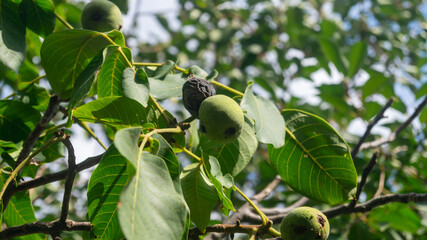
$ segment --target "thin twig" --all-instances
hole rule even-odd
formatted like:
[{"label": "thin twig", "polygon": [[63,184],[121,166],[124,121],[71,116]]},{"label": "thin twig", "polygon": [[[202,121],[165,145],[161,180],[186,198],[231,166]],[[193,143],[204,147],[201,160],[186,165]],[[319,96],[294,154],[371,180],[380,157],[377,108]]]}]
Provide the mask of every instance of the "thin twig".
[{"label": "thin twig", "polygon": [[[66,178],[68,174],[69,170],[70,169],[66,169],[56,173],[47,174],[41,177],[23,182],[19,183],[15,190],[15,192],[25,191],[29,189],[35,188],[50,183],[62,180]],[[100,155],[88,158],[82,162],[76,165],[76,172],[80,172],[93,166],[94,166],[100,162],[104,154],[100,154]]]},{"label": "thin twig", "polygon": [[[281,182],[282,181],[280,177],[281,176],[276,176],[266,187],[254,196],[251,198],[253,202],[253,203],[257,204],[270,194]],[[251,208],[250,204],[246,202],[246,203],[241,206],[224,224],[232,224],[236,222],[240,219],[245,219],[245,217],[249,214],[251,214]],[[204,238],[206,240],[216,240],[221,239],[226,235],[223,233],[217,232],[219,233],[213,233],[209,235]],[[261,220],[258,214],[257,216],[257,220],[259,221]]]},{"label": "thin twig", "polygon": [[393,202],[400,202],[404,203],[413,202],[427,202],[427,194],[413,193],[408,193],[406,194],[393,194],[383,195],[372,199],[366,202],[359,204],[353,208],[350,208],[348,204],[339,206],[323,211],[323,212],[328,218],[332,218],[340,215],[354,213],[360,212],[358,213],[368,212],[372,210],[373,208]]},{"label": "thin twig", "polygon": [[351,153],[352,158],[354,159],[360,150],[361,145],[365,142],[366,138],[369,136],[372,129],[384,116],[385,111],[391,106],[394,101],[394,100],[392,97],[386,104],[375,117],[368,125],[363,136],[362,136],[357,144],[356,144]]},{"label": "thin twig", "polygon": [[69,207],[69,203],[71,198],[71,194],[74,180],[77,172],[76,169],[75,156],[74,149],[71,142],[69,138],[69,136],[67,136],[63,143],[67,149],[68,151],[68,172],[67,177],[65,183],[63,201],[61,211],[60,221],[61,221],[65,222],[68,216]]},{"label": "thin twig", "polygon": [[380,196],[384,188],[385,180],[385,168],[382,164],[380,167],[380,174],[378,186],[377,190],[374,195],[374,198]]},{"label": "thin twig", "polygon": [[427,95],[422,102],[419,105],[411,116],[403,123],[393,132],[391,133],[389,137],[385,138],[381,138],[371,142],[367,142],[362,144],[360,148],[360,152],[361,151],[365,149],[378,147],[384,144],[394,141],[399,133],[410,124],[421,111],[425,106],[427,103]]},{"label": "thin twig", "polygon": [[349,207],[351,208],[355,207],[359,199],[361,193],[366,183],[367,178],[372,169],[376,163],[376,161],[378,154],[376,151],[371,158],[368,164],[364,167],[362,175],[360,182],[357,187],[357,190],[355,196],[351,202],[350,201]]},{"label": "thin twig", "polygon": [[67,220],[64,222],[62,222],[58,219],[51,222],[35,222],[7,228],[0,232],[0,239],[11,239],[15,237],[33,234],[42,233],[51,235],[57,232],[68,231],[90,231],[92,226],[90,222],[76,222],[71,220]]}]

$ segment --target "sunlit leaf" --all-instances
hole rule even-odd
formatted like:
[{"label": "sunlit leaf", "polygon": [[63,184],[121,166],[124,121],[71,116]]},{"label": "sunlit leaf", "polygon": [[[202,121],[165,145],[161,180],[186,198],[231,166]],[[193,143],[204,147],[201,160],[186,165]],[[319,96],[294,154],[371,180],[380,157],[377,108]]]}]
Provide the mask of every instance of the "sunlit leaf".
[{"label": "sunlit leaf", "polygon": [[275,148],[283,147],[285,136],[285,122],[279,111],[273,102],[261,96],[255,96],[252,91],[252,86],[254,85],[249,85],[246,90],[240,105],[241,105],[242,109],[247,112],[248,116],[255,120],[255,127],[254,127],[257,139],[261,142],[268,144],[273,144]]},{"label": "sunlit leaf", "polygon": [[135,100],[125,97],[112,96],[114,97],[105,97],[88,103],[77,108],[74,112],[74,117],[87,122],[93,122],[106,124],[118,128],[123,128],[137,126],[141,126],[145,123],[150,122],[156,122],[157,119],[154,105],[150,104],[145,108]]},{"label": "sunlit leaf", "polygon": [[143,69],[139,69],[135,70],[131,68],[126,68],[123,73],[122,87],[124,95],[137,101],[146,108],[149,98],[149,86],[148,79],[147,75]]},{"label": "sunlit leaf", "polygon": [[126,68],[130,67],[132,56],[130,50],[127,48],[117,46],[113,46],[108,48],[109,54],[101,68],[97,76],[97,93],[100,98],[104,97],[117,96],[123,96],[122,81],[123,76],[123,72]]},{"label": "sunlit leaf", "polygon": [[104,154],[101,161],[92,174],[89,182],[87,191],[88,203],[88,216],[89,220],[93,226],[91,230],[91,239],[95,239],[99,240],[106,239],[120,239],[123,235],[121,231],[117,213],[119,198],[121,191],[126,185],[130,177],[131,173],[129,169],[128,162],[117,150],[112,144]]},{"label": "sunlit leaf", "polygon": [[115,43],[105,34],[99,32],[77,29],[66,29],[50,34],[44,41],[40,51],[42,64],[46,72],[47,77],[52,88],[60,97],[65,98],[70,97],[75,81],[88,64],[91,59],[98,53],[107,46]]},{"label": "sunlit leaf", "polygon": [[278,172],[284,181],[297,191],[311,199],[332,204],[336,204],[348,199],[351,191],[356,187],[357,181],[357,174],[350,154],[348,145],[332,127],[324,120],[314,115],[298,110],[284,110],[282,114],[287,124],[287,132],[284,146],[276,150],[272,145],[268,145],[268,151],[272,165]]}]

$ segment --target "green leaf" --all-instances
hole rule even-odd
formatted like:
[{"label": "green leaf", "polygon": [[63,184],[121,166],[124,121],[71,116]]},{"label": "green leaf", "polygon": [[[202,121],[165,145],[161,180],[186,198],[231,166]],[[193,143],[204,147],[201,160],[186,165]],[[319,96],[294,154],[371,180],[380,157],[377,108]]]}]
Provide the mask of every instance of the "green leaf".
[{"label": "green leaf", "polygon": [[[78,77],[73,88],[70,101],[69,102],[69,113],[72,111],[75,106],[77,106],[90,90],[92,86],[97,71],[104,61],[103,52],[99,52],[89,63]],[[69,114],[69,115],[70,117],[73,115]]]},{"label": "green leaf", "polygon": [[391,203],[374,209],[369,213],[368,222],[370,225],[376,227],[384,224],[388,224],[392,228],[402,232],[409,232],[415,234],[422,226],[421,220],[417,213],[412,210],[411,207],[404,203]]},{"label": "green leaf", "polygon": [[28,28],[43,38],[53,32],[55,25],[56,21],[53,4],[48,0],[22,0],[19,7],[21,17],[23,21],[27,28]]},{"label": "green leaf", "polygon": [[242,132],[238,139],[230,143],[226,144],[218,144],[211,141],[203,134],[201,135],[200,142],[200,146],[203,151],[207,154],[215,157],[220,163],[222,172],[224,175],[228,173],[234,177],[243,170],[250,161],[256,150],[258,145],[258,141],[255,134],[251,120],[245,117],[245,123],[243,127]]},{"label": "green leaf", "polygon": [[337,69],[339,71],[345,75],[347,74],[347,70],[340,53],[339,48],[336,44],[329,40],[320,37],[319,41],[321,48],[325,55],[327,59],[333,63]]},{"label": "green leaf", "polygon": [[182,95],[182,87],[185,82],[186,82],[186,77],[181,73],[177,73],[179,74],[169,74],[164,77],[164,79],[154,78],[149,78],[148,77],[151,94],[157,99],[165,99],[175,97],[181,97]]},{"label": "green leaf", "polygon": [[93,172],[90,179],[87,190],[88,204],[88,214],[89,220],[93,226],[91,230],[91,239],[103,240],[104,239],[120,239],[122,235],[118,218],[117,212],[120,193],[129,181],[131,173],[128,164],[128,162],[118,151],[113,144],[104,154],[101,161],[97,167]]},{"label": "green leaf", "polygon": [[114,96],[123,96],[122,84],[123,72],[129,66],[131,58],[131,51],[127,48],[116,46],[112,46],[108,48],[109,55],[102,66],[97,76],[97,89],[99,98]]},{"label": "green leaf", "polygon": [[209,178],[213,184],[218,194],[220,200],[223,206],[222,210],[228,218],[229,211],[236,211],[234,207],[232,202],[226,192],[226,188],[230,188],[234,185],[234,181],[233,177],[229,174],[224,175],[222,174],[220,165],[218,161],[215,157],[208,156],[208,164],[205,160],[203,164],[208,165],[207,168],[208,169],[207,174]]},{"label": "green leaf", "polygon": [[47,77],[52,88],[61,98],[66,98],[70,97],[75,81],[89,63],[92,58],[108,45],[113,45],[114,43],[106,34],[94,31],[75,29],[67,29],[55,32],[49,35],[44,41],[40,51],[42,64],[46,72]]},{"label": "green leaf", "polygon": [[191,219],[201,231],[204,231],[209,223],[210,219],[210,215],[212,210],[216,204],[218,198],[218,194],[215,188],[208,178],[203,170],[202,165],[198,163],[193,163],[184,168],[181,174],[181,184],[184,197],[190,209],[190,215]]},{"label": "green leaf", "polygon": [[370,76],[368,80],[362,88],[363,93],[362,94],[362,98],[365,99],[372,94],[380,92],[379,90],[381,89],[388,80],[388,79],[383,73],[372,70],[367,70],[367,71]]},{"label": "green leaf", "polygon": [[187,222],[188,210],[184,200],[176,191],[164,160],[159,157],[149,154],[143,153],[137,166],[135,175],[127,187],[125,188],[120,196],[120,204],[118,213],[121,227],[127,239],[132,240],[139,240],[143,236],[144,239],[181,239],[186,228]]},{"label": "green leaf", "polygon": [[360,41],[352,46],[350,51],[349,60],[349,66],[348,77],[351,78],[358,72],[365,58],[367,51],[367,46],[365,42],[366,41]]},{"label": "green leaf", "polygon": [[268,151],[272,166],[276,169],[284,181],[295,190],[313,200],[335,204],[339,203],[348,199],[350,192],[357,186],[357,174],[350,154],[348,145],[334,129],[324,120],[314,115],[298,110],[284,110],[282,114],[287,124],[287,132],[285,140],[285,144],[282,148],[276,149],[271,145],[268,145]]},{"label": "green leaf", "polygon": [[157,141],[159,145],[155,154],[156,155],[162,158],[165,162],[167,166],[172,179],[176,179],[180,174],[180,164],[178,159],[172,148],[172,146],[159,134],[153,134],[151,137]]},{"label": "green leaf", "polygon": [[112,96],[114,97],[105,97],[88,103],[79,107],[73,112],[75,117],[83,121],[89,122],[106,124],[118,128],[123,128],[137,126],[141,126],[145,123],[150,122],[155,122],[157,118],[154,105],[150,102],[147,108],[144,108],[141,104],[134,100],[126,97]]},{"label": "green leaf", "polygon": [[427,96],[427,82],[425,83],[417,90],[415,95],[417,99],[418,99],[424,96]]},{"label": "green leaf", "polygon": [[[4,221],[8,227],[16,226],[37,221],[35,216],[33,207],[28,191],[23,192],[18,192],[13,195],[8,204],[2,215]],[[19,239],[26,240],[38,240],[45,239],[40,236],[41,235],[34,234],[30,235],[24,236],[19,237]],[[2,188],[4,183],[9,176],[9,175],[2,172],[0,174],[0,188]],[[14,184],[13,182],[9,184]]]},{"label": "green leaf", "polygon": [[192,65],[189,69],[190,74],[194,75],[194,76],[199,78],[206,79],[206,78],[209,74],[201,68],[199,66],[195,65],[193,67]]},{"label": "green leaf", "polygon": [[138,141],[141,134],[141,127],[135,127],[131,128],[127,128],[119,130],[115,135],[113,143],[121,155],[123,156],[129,161],[136,167],[138,163],[137,162],[139,149],[138,148]]},{"label": "green leaf", "polygon": [[143,69],[139,69],[135,72],[132,68],[126,68],[123,73],[123,79],[122,84],[123,92],[125,96],[135,100],[145,107],[146,107],[149,99],[149,86],[148,79],[147,75]]},{"label": "green leaf", "polygon": [[30,133],[35,127],[41,117],[39,112],[30,106],[17,101],[9,100],[0,100],[0,139],[8,141],[18,142],[26,139]]},{"label": "green leaf", "polygon": [[0,52],[0,60],[3,64],[11,69],[17,73],[25,58],[26,48],[25,36],[26,34],[26,29],[20,18],[19,13],[19,5],[14,1],[8,0],[6,1],[1,1],[0,4],[1,31]]},{"label": "green leaf", "polygon": [[265,98],[261,96],[256,97],[252,91],[252,84],[247,87],[247,88],[240,104],[242,109],[247,112],[248,116],[255,120],[255,131],[257,139],[261,142],[268,144],[273,144],[275,148],[283,147],[285,136],[285,122],[279,111],[274,103]]},{"label": "green leaf", "polygon": [[[25,59],[25,48],[23,49],[18,49],[16,50],[8,48],[5,44],[3,35],[4,34],[0,35],[0,61],[2,64],[16,72],[18,72],[21,66]],[[4,31],[0,31],[2,34],[3,32]]]}]

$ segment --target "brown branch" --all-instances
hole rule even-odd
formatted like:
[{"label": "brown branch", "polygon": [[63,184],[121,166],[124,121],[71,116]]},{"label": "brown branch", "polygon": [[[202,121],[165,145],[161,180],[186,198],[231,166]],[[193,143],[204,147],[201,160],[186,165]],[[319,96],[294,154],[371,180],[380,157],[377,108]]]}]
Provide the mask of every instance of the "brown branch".
[{"label": "brown branch", "polygon": [[323,212],[328,218],[332,218],[340,215],[354,213],[360,213],[367,212],[373,209],[373,208],[393,202],[400,202],[404,203],[413,202],[427,202],[427,194],[411,193],[405,194],[390,194],[377,197],[370,200],[364,203],[358,205],[353,208],[349,208],[349,204],[343,205],[338,206],[324,211]]},{"label": "brown branch", "polygon": [[60,101],[59,97],[56,95],[52,95],[50,99],[48,107],[46,111],[42,117],[39,121],[34,129],[27,138],[24,143],[21,151],[19,155],[15,164],[15,168],[17,166],[25,159],[29,156],[35,144],[39,137],[47,126],[51,119],[55,116],[59,109],[59,105]]},{"label": "brown branch", "polygon": [[[15,164],[15,168],[24,160],[30,155],[34,145],[47,126],[48,124],[58,111],[59,107],[60,100],[57,95],[52,95],[50,99],[48,107],[42,117],[37,124],[34,129],[29,135],[25,141],[22,148],[21,152],[19,154]],[[12,197],[15,192],[14,190],[15,186],[14,184],[10,184],[6,190],[4,194],[2,199],[3,203],[3,211],[5,210],[11,197]]]},{"label": "brown branch", "polygon": [[91,226],[90,222],[76,222],[71,220],[67,220],[63,222],[58,219],[51,222],[37,222],[29,223],[18,226],[7,228],[0,232],[0,239],[9,239],[20,236],[42,233],[51,235],[59,232],[66,231],[90,231],[92,226]]},{"label": "brown branch", "polygon": [[360,147],[360,151],[365,149],[378,147],[384,144],[394,141],[399,133],[409,125],[421,111],[425,106],[427,103],[427,95],[422,102],[419,105],[411,116],[403,123],[393,132],[391,133],[389,137],[385,138],[381,138],[371,142],[363,143]]},{"label": "brown branch", "polygon": [[239,220],[234,224],[219,224],[208,226],[206,228],[205,232],[200,231],[197,227],[193,228],[190,229],[189,234],[189,238],[187,239],[199,239],[199,236],[208,233],[206,232],[222,233],[226,234],[243,233],[251,235],[255,234],[258,236],[268,235],[269,234],[269,230],[273,223],[274,222],[270,221],[265,225],[259,224],[261,225],[242,225]]},{"label": "brown branch", "polygon": [[[62,180],[66,178],[68,174],[69,170],[70,169],[66,169],[56,173],[47,174],[41,177],[23,182],[19,183],[15,189],[15,192],[25,191],[29,189],[35,188],[50,183]],[[88,158],[82,162],[76,165],[76,169],[75,170],[76,172],[80,172],[93,166],[94,166],[99,163],[103,156],[103,154],[101,154],[96,156]]]},{"label": "brown branch", "polygon": [[65,222],[68,216],[69,206],[74,179],[77,172],[76,169],[75,156],[74,149],[68,135],[64,141],[63,142],[68,151],[68,171],[65,183],[63,200],[61,212],[60,221],[61,221]]},{"label": "brown branch", "polygon": [[351,153],[352,158],[354,159],[359,152],[361,146],[369,135],[372,129],[384,116],[385,111],[391,106],[394,101],[394,100],[392,97],[386,104],[375,117],[375,118],[371,120],[366,129],[364,135],[360,138],[359,142],[355,145]]},{"label": "brown branch", "polygon": [[359,199],[361,193],[366,183],[367,178],[372,169],[376,163],[376,158],[377,160],[378,153],[375,152],[371,158],[368,164],[364,167],[362,175],[360,182],[357,187],[357,190],[355,196],[351,202],[350,201],[349,207],[352,208],[356,205]]},{"label": "brown branch", "polygon": [[287,207],[283,209],[279,209],[275,208],[266,210],[266,212],[264,212],[270,220],[276,223],[280,223],[283,217],[287,215],[290,211],[298,207],[300,207],[304,205],[309,202],[309,199],[305,197],[302,197],[302,198],[288,207]]},{"label": "brown branch", "polygon": [[[251,198],[252,199],[254,204],[257,204],[270,194],[281,182],[282,181],[280,177],[281,176],[276,176],[274,180],[273,180],[261,191]],[[233,225],[233,223],[236,223],[239,219],[244,221],[246,217],[251,214],[251,209],[252,209],[249,203],[245,203],[223,224],[228,225]],[[225,236],[225,232],[216,232],[211,234],[204,238],[206,240],[214,240],[221,239]],[[257,220],[261,221],[261,220],[258,214],[257,216]]]}]

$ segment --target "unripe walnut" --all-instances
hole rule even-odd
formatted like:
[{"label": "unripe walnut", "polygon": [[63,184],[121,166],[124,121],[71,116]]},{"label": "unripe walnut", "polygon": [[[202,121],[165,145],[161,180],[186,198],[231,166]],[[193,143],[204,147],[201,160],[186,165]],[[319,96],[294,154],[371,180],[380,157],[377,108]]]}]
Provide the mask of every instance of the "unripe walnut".
[{"label": "unripe walnut", "polygon": [[113,3],[107,0],[93,0],[87,4],[84,8],[82,12],[81,19],[82,28],[86,29],[102,32],[110,31],[115,29],[120,30],[123,24],[123,20],[121,12],[119,8]]},{"label": "unripe walnut", "polygon": [[184,84],[182,88],[183,100],[184,107],[189,111],[192,116],[199,117],[199,109],[202,102],[205,99],[216,94],[216,92],[212,84],[203,79],[191,76]]},{"label": "unripe walnut", "polygon": [[230,143],[238,138],[242,130],[244,122],[244,115],[242,110],[238,104],[230,97],[223,95],[215,95],[204,100],[201,105],[199,110],[200,124],[201,131],[212,141],[221,144]]},{"label": "unripe walnut", "polygon": [[327,217],[323,213],[318,210],[314,208],[308,207],[300,207],[294,209],[285,216],[282,221],[280,227],[281,233],[283,240],[326,240],[329,235],[330,226]]}]

